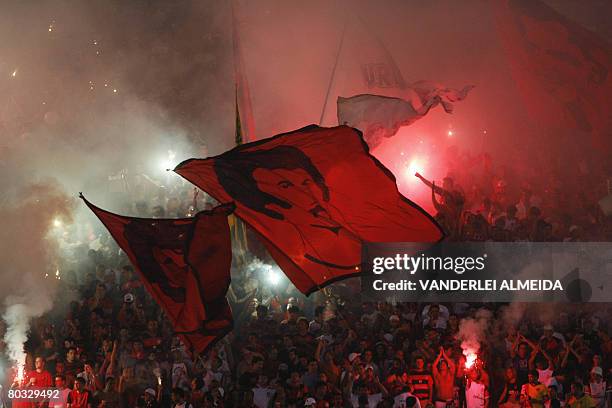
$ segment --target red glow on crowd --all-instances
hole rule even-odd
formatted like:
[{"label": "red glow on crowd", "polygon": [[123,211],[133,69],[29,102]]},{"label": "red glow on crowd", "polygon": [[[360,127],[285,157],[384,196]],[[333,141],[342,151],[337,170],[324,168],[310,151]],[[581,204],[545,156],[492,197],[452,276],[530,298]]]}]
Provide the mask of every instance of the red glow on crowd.
[{"label": "red glow on crowd", "polygon": [[419,173],[428,179],[441,180],[446,174],[446,167],[443,162],[443,156],[447,142],[438,136],[445,136],[438,131],[421,126],[415,130],[410,127],[402,127],[395,136],[385,142],[372,152],[381,162],[393,172],[396,178],[399,191],[430,213],[434,211],[431,199],[431,189],[424,184],[416,177],[414,173]]}]

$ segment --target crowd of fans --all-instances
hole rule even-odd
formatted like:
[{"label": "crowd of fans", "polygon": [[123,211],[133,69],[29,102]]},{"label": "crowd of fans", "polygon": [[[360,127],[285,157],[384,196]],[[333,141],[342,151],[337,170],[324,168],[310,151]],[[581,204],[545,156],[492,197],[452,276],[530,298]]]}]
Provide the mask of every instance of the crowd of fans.
[{"label": "crowd of fans", "polygon": [[612,201],[603,199],[612,193],[611,177],[612,169],[607,159],[573,160],[570,165],[562,160],[551,162],[547,160],[524,160],[517,162],[515,167],[493,165],[490,156],[486,154],[475,156],[450,148],[447,153],[446,161],[449,165],[448,176],[443,179],[441,185],[436,185],[418,173],[417,177],[432,188],[432,200],[437,211],[436,219],[448,233],[450,239],[458,241],[495,241],[574,242],[578,241],[593,242],[609,242],[612,238]]},{"label": "crowd of fans", "polygon": [[[13,371],[4,377],[4,404],[11,405],[6,392],[31,387],[58,387],[67,402],[48,402],[49,407],[186,407],[266,408],[271,407],[560,407],[612,407],[609,386],[612,364],[612,307],[607,304],[544,305],[540,304],[435,304],[364,302],[352,290],[350,281],[338,283],[306,298],[289,283],[267,284],[249,259],[234,262],[230,295],[236,328],[204,355],[192,355],[178,339],[159,307],[152,301],[132,267],[105,231],[92,230],[83,244],[64,237],[71,251],[64,263],[60,291],[67,304],[35,320],[26,345],[27,356],[25,381],[16,384]],[[611,219],[596,203],[605,193],[605,178],[583,175],[579,189],[563,190],[575,180],[548,186],[528,182],[525,176],[517,183],[508,172],[494,170],[485,156],[479,176],[451,171],[440,186],[421,178],[431,186],[439,221],[452,239],[471,241],[608,241],[611,237]],[[131,210],[148,217],[182,217],[210,204],[177,185],[171,192],[162,188],[143,194]],[[462,320],[486,316],[475,364],[467,363],[462,344]],[[455,168],[470,169],[457,154]],[[12,406],[38,406],[12,399]],[[476,186],[467,183],[478,178]]]}]

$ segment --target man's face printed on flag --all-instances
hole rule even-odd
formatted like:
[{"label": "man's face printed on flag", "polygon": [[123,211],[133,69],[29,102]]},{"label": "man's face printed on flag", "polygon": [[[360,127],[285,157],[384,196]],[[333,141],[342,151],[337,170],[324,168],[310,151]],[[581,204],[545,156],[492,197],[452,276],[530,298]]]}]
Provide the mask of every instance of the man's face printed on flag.
[{"label": "man's face printed on flag", "polygon": [[311,220],[311,226],[319,226],[332,230],[340,228],[339,224],[332,220],[330,215],[325,208],[327,203],[323,193],[310,175],[304,169],[271,169],[259,168],[254,171],[253,175],[259,189],[264,192],[272,195],[292,205],[286,209],[279,206],[275,209],[284,215],[284,219],[291,218],[291,213],[295,211],[305,211],[317,220]]},{"label": "man's face printed on flag", "polygon": [[[360,260],[353,259],[355,253],[359,253],[361,242],[342,222],[339,215],[330,204],[330,193],[323,177],[307,155],[295,147],[280,146],[267,150],[236,152],[231,153],[232,166],[226,166],[218,158],[215,168],[219,181],[234,199],[251,209],[266,215],[271,218],[270,222],[281,221],[292,227],[290,233],[295,236],[287,237],[301,246],[302,256],[312,262],[338,269],[354,269]],[[233,183],[240,184],[249,188],[239,188]]]},{"label": "man's face printed on flag", "polygon": [[124,234],[138,260],[138,267],[149,281],[158,285],[163,293],[177,303],[185,303],[184,281],[188,272],[188,267],[182,259],[182,252],[183,238],[189,229],[189,225],[177,226],[166,220],[152,220],[151,224],[142,223],[137,220],[126,223]]}]

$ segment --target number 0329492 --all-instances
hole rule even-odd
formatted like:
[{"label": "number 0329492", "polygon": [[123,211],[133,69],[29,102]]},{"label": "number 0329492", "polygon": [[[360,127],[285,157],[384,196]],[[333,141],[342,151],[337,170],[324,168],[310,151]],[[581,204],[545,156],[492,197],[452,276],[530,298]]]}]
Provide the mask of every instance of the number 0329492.
[{"label": "number 0329492", "polygon": [[29,401],[35,402],[36,401],[51,401],[60,402],[61,394],[59,389],[55,388],[33,388],[31,389],[11,389],[7,391],[7,397],[12,400]]}]

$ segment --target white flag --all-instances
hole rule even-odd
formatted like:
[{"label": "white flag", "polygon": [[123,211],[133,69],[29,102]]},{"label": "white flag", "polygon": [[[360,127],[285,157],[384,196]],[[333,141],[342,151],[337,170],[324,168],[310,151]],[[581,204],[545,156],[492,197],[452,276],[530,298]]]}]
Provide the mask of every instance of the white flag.
[{"label": "white flag", "polygon": [[415,83],[408,89],[404,91],[408,99],[370,94],[364,94],[348,97],[338,97],[337,104],[338,124],[351,126],[362,131],[366,141],[371,148],[378,146],[384,138],[394,137],[400,127],[409,125],[426,115],[429,110],[440,103],[448,114],[453,112],[453,102],[463,100],[474,86],[467,86],[460,90],[450,89],[428,81],[420,81]]}]

